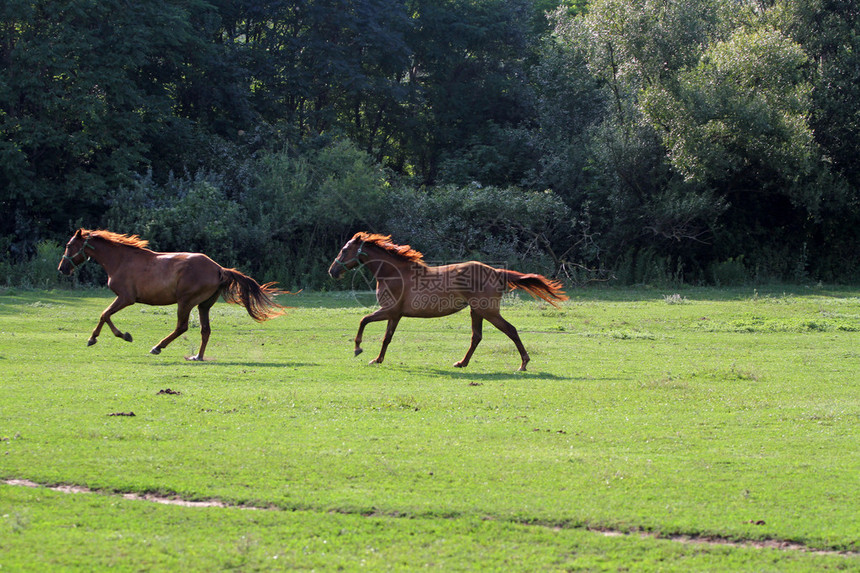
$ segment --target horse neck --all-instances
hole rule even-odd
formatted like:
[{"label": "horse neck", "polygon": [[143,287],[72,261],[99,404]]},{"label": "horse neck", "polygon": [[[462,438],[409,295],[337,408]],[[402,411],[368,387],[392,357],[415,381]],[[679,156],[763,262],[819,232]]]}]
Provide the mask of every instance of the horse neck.
[{"label": "horse neck", "polygon": [[109,276],[121,265],[128,262],[129,257],[133,256],[135,249],[129,246],[117,244],[99,237],[94,237],[91,241],[92,249],[88,252],[89,256],[104,268]]},{"label": "horse neck", "polygon": [[375,245],[371,245],[365,248],[370,252],[370,257],[368,261],[364,263],[375,277],[380,278],[403,277],[405,272],[415,263],[409,260],[393,254],[382,248]]}]

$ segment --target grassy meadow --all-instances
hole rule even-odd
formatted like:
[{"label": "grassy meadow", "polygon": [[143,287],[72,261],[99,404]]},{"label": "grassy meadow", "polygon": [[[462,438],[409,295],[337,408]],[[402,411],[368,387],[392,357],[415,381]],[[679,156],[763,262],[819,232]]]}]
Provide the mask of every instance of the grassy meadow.
[{"label": "grassy meadow", "polygon": [[[112,297],[107,290],[0,292],[0,571],[183,570],[404,569],[534,571],[793,571],[860,570],[860,431],[860,289],[795,286],[779,288],[575,290],[559,310],[530,298],[508,297],[502,314],[518,328],[532,359],[524,374],[512,342],[489,325],[468,369],[453,368],[469,345],[470,323],[467,312],[440,319],[403,319],[382,366],[366,364],[378,351],[384,323],[369,325],[359,358],[352,355],[354,332],[374,301],[368,293],[303,293],[280,298],[289,314],[265,323],[255,324],[241,308],[219,301],[212,311],[212,336],[204,364],[184,361],[200,345],[197,324],[158,356],[147,353],[175,324],[175,307],[131,306],[113,317],[117,326],[135,337],[130,344],[103,330],[97,345],[86,347],[89,334]],[[221,506],[180,506],[143,500],[144,495],[196,502],[217,501]],[[46,486],[86,488],[84,493],[65,493]],[[10,486],[9,480],[28,480],[42,487]]]}]

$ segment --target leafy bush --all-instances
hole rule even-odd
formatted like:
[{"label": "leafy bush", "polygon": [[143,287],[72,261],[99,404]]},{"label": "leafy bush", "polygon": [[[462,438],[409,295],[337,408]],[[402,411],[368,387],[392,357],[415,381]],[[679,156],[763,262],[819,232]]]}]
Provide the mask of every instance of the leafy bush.
[{"label": "leafy bush", "polygon": [[748,274],[743,261],[744,257],[742,255],[736,258],[730,258],[724,261],[712,264],[710,270],[710,278],[715,286],[737,286],[742,285],[748,280]]},{"label": "leafy bush", "polygon": [[264,156],[258,164],[258,180],[241,198],[248,216],[253,244],[249,245],[246,254],[252,254],[264,275],[273,277],[292,288],[320,287],[328,283],[326,270],[348,236],[358,230],[379,230],[386,211],[383,173],[366,154],[347,141],[337,141],[324,147],[298,155],[287,150]]},{"label": "leafy bush", "polygon": [[181,251],[204,252],[224,266],[232,266],[236,260],[246,233],[247,220],[241,205],[226,196],[218,174],[201,172],[193,176],[171,178],[163,185],[155,184],[150,176],[142,177],[130,188],[122,189],[116,194],[106,215],[107,227],[118,232],[137,234],[150,241],[152,248],[164,251]]},{"label": "leafy bush", "polygon": [[318,288],[327,284],[327,267],[348,235],[357,229],[379,229],[385,213],[384,177],[367,156],[348,141],[335,141],[300,154],[290,150],[264,153],[250,165],[242,165],[243,176],[227,180],[219,174],[210,172],[170,179],[163,185],[154,182],[151,174],[141,177],[132,187],[121,189],[116,195],[105,218],[111,230],[140,234],[159,250],[204,252],[224,266],[236,266],[262,281],[276,280],[287,288]]},{"label": "leafy bush", "polygon": [[[36,243],[34,255],[27,260],[17,263],[7,260],[0,259],[0,273],[6,286],[21,286],[27,288],[49,289],[59,287],[68,284],[69,280],[62,276],[57,269],[63,253],[63,249],[56,241],[43,240]],[[6,241],[0,241],[1,248]]]},{"label": "leafy bush", "polygon": [[443,186],[427,190],[405,187],[389,190],[389,208],[385,231],[393,234],[396,240],[407,241],[423,252],[428,260],[445,261],[457,261],[472,259],[553,275],[557,274],[560,261],[554,256],[551,245],[566,232],[569,219],[569,210],[557,196],[550,192],[528,192],[518,189],[471,184],[463,186]]},{"label": "leafy bush", "polygon": [[630,249],[619,261],[616,266],[616,279],[622,284],[627,285],[678,286],[684,283],[683,263],[680,259],[660,254],[657,250],[650,248],[643,249]]}]

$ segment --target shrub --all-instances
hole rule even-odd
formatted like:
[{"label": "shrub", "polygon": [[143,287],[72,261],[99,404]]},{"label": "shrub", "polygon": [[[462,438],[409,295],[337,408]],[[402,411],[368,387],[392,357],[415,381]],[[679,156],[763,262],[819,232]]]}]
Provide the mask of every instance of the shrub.
[{"label": "shrub", "polygon": [[348,236],[358,230],[378,230],[387,210],[383,175],[366,154],[347,141],[336,141],[322,148],[299,155],[286,150],[264,156],[259,160],[257,181],[241,198],[248,215],[251,234],[247,252],[261,267],[263,274],[294,288],[319,287],[328,284],[326,270]]},{"label": "shrub", "polygon": [[736,286],[744,284],[748,278],[747,270],[743,262],[743,254],[741,256],[712,264],[710,268],[710,276],[715,286]]},{"label": "shrub", "polygon": [[557,274],[560,262],[553,254],[551,244],[564,232],[570,211],[555,194],[550,192],[528,192],[515,188],[483,186],[474,183],[463,186],[447,185],[426,190],[403,186],[390,190],[386,232],[392,233],[396,240],[407,241],[424,253],[427,259],[446,262],[476,259],[493,264],[509,266],[550,275]]},{"label": "shrub", "polygon": [[619,261],[616,266],[616,278],[621,284],[629,285],[641,284],[655,286],[679,286],[684,283],[684,272],[682,259],[660,254],[656,249],[650,248],[642,249],[630,249]]},{"label": "shrub", "polygon": [[247,219],[241,205],[226,196],[220,177],[212,172],[200,172],[194,176],[172,177],[163,185],[154,184],[150,174],[141,178],[130,188],[121,189],[115,196],[105,218],[108,228],[117,232],[137,234],[150,241],[152,248],[165,251],[184,251],[203,252],[224,266],[234,266],[244,238],[247,234]]},{"label": "shrub", "polygon": [[50,289],[60,286],[66,282],[57,269],[63,253],[63,249],[56,241],[43,240],[36,243],[34,256],[16,265],[6,261],[0,261],[0,271],[8,286],[21,286],[28,288]]}]

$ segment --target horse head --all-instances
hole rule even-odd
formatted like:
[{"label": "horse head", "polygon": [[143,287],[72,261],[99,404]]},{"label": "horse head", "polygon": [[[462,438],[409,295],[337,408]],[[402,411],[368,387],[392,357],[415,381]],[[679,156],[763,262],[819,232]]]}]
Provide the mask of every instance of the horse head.
[{"label": "horse head", "polygon": [[363,251],[364,241],[360,240],[357,236],[353,236],[342,248],[328,270],[329,275],[335,279],[339,279],[345,270],[352,270],[362,264],[361,257],[365,256],[367,253]]},{"label": "horse head", "polygon": [[91,258],[86,252],[86,248],[92,250],[93,246],[89,242],[89,234],[85,235],[79,228],[66,245],[64,252],[58,267],[58,271],[65,275],[69,275],[78,267],[82,265]]}]

